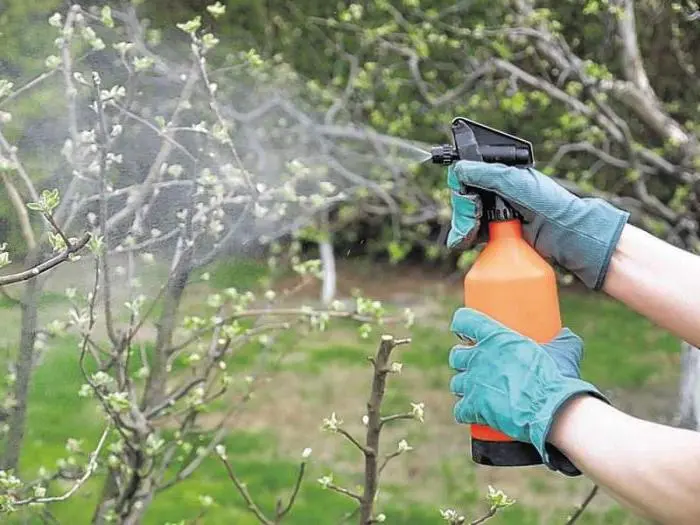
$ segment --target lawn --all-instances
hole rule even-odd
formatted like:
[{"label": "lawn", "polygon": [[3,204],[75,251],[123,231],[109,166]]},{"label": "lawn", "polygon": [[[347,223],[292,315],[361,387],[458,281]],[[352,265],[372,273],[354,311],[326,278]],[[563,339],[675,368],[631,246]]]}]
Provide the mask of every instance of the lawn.
[{"label": "lawn", "polygon": [[[501,488],[518,502],[489,521],[494,524],[564,523],[572,508],[583,498],[592,484],[584,478],[563,478],[541,469],[498,469],[475,466],[469,458],[468,432],[453,421],[446,354],[455,341],[448,329],[453,309],[459,305],[460,286],[408,270],[341,266],[340,294],[359,286],[390,304],[414,306],[417,315],[415,327],[395,329],[395,336],[411,336],[412,344],[397,350],[396,359],[405,364],[402,373],[391,377],[385,405],[386,413],[406,410],[411,402],[425,402],[426,422],[408,421],[389,428],[383,442],[384,451],[395,449],[398,439],[406,439],[415,449],[394,460],[386,470],[377,508],[387,515],[387,523],[420,525],[440,522],[439,508],[456,507],[473,520],[487,510],[484,498],[488,484]],[[279,340],[285,355],[272,378],[231,427],[226,444],[234,468],[263,509],[273,509],[277,497],[287,498],[296,475],[301,451],[307,447],[313,448],[307,474],[294,509],[285,524],[336,523],[352,506],[346,498],[322,488],[316,480],[333,471],[335,481],[351,488],[362,481],[359,453],[339,436],[320,432],[321,421],[335,410],[351,433],[359,435],[371,378],[365,357],[375,350],[378,333],[362,340],[351,323],[339,323],[329,331],[301,338],[288,335]],[[582,375],[610,393],[615,403],[638,416],[662,419],[673,409],[679,357],[677,340],[616,302],[599,295],[563,290],[561,296],[563,322],[584,338],[586,348]],[[68,339],[52,341],[32,382],[26,444],[20,464],[25,477],[35,476],[41,467],[51,470],[61,458],[67,458],[66,439],[73,437],[82,439],[85,452],[93,447],[103,428],[91,401],[76,395],[83,382],[78,369],[76,341]],[[214,499],[200,524],[257,524],[228,478],[220,461],[212,457],[190,478],[157,496],[144,523],[161,525],[195,518],[201,512],[204,495]],[[260,274],[260,264],[233,262],[212,268],[211,279],[194,290],[183,306],[185,311],[195,311],[206,292],[230,286],[253,287]],[[103,481],[97,476],[67,501],[50,506],[59,523],[88,524]],[[640,524],[603,495],[597,498],[580,524]],[[47,320],[60,311],[63,282],[49,290],[42,306]],[[18,314],[14,305],[0,302],[0,316],[15,324]],[[249,367],[255,355],[255,346],[237,356],[239,367]],[[23,513],[7,523],[44,523]],[[12,350],[8,334],[3,342]]]}]

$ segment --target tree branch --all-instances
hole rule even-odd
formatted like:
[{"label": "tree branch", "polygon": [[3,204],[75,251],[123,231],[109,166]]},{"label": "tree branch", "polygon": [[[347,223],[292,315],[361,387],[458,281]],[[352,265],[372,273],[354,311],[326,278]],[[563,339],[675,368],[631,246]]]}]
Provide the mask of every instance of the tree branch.
[{"label": "tree branch", "polygon": [[285,507],[277,511],[277,516],[275,522],[277,523],[281,522],[282,518],[290,511],[293,506],[301,486],[305,472],[306,462],[302,461],[300,465],[296,481],[292,491],[289,501]]},{"label": "tree branch", "polygon": [[574,513],[569,517],[565,524],[566,525],[573,525],[579,518],[584,512],[587,507],[596,495],[599,489],[599,485],[594,485],[589,493],[581,504],[576,508]]},{"label": "tree branch", "polygon": [[35,497],[17,501],[12,504],[19,506],[33,504],[44,504],[64,501],[68,499],[79,490],[79,489],[90,477],[94,473],[98,466],[98,458],[111,428],[109,424],[102,434],[94,451],[90,453],[87,467],[83,475],[72,485],[70,489],[61,496],[49,497]]},{"label": "tree branch", "polygon": [[364,491],[360,506],[360,524],[366,525],[372,522],[374,505],[378,484],[379,473],[377,459],[379,452],[379,444],[382,425],[381,410],[381,405],[384,397],[386,385],[386,377],[389,372],[389,360],[392,350],[398,346],[409,343],[411,339],[396,339],[390,335],[382,335],[379,348],[373,361],[374,367],[374,373],[370,397],[367,403],[367,424],[365,454],[365,476]]},{"label": "tree branch", "polygon": [[60,254],[48,260],[22,272],[3,276],[0,276],[0,287],[30,279],[50,270],[69,259],[71,256],[81,250],[89,241],[91,237],[90,233],[85,233],[75,244],[68,244],[67,248]]},{"label": "tree branch", "polygon": [[225,457],[220,457],[225,466],[229,477],[236,487],[243,498],[249,509],[258,519],[263,525],[276,525],[273,521],[266,517],[263,512],[254,501],[248,490],[246,485],[240,481],[240,480],[235,474],[231,466]]},{"label": "tree branch", "polygon": [[623,69],[627,80],[643,93],[651,99],[656,99],[656,95],[653,90],[646,72],[639,48],[637,38],[637,32],[635,18],[635,11],[634,0],[615,0],[611,3],[617,4],[623,11],[620,16],[616,16],[617,22],[618,35],[621,41]]},{"label": "tree branch", "polygon": [[36,247],[36,239],[30,222],[29,214],[21,196],[15,186],[10,179],[6,172],[2,171],[0,174],[7,191],[8,196],[14,209],[19,221],[21,231],[29,252],[33,252]]}]

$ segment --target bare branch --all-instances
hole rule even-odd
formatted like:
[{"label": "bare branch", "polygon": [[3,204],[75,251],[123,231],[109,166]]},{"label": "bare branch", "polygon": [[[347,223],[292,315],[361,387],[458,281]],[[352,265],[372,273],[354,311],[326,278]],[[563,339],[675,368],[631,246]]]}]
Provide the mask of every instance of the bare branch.
[{"label": "bare branch", "polygon": [[98,467],[98,458],[111,428],[109,424],[102,434],[94,451],[89,454],[89,459],[88,464],[84,473],[70,488],[67,492],[60,496],[50,497],[35,497],[17,501],[12,504],[19,506],[33,504],[44,504],[64,501],[68,499],[79,490],[82,485],[88,480]]},{"label": "bare branch", "polygon": [[102,276],[104,283],[104,299],[103,303],[107,333],[113,345],[118,345],[118,337],[115,330],[112,310],[110,273],[109,272],[109,230],[107,226],[108,219],[107,214],[107,178],[106,157],[109,139],[109,134],[104,113],[104,107],[101,97],[101,80],[98,73],[93,72],[93,101],[97,114],[97,126],[99,132],[97,144],[99,159],[100,179],[99,226],[105,248],[99,259],[102,265]]},{"label": "bare branch", "polygon": [[357,447],[361,452],[366,453],[370,453],[369,449],[363,445],[347,431],[341,428],[337,428],[337,432],[342,435],[351,443]]},{"label": "bare branch", "polygon": [[485,515],[470,522],[470,525],[478,525],[485,522],[494,516],[498,510],[498,508],[494,506],[490,508],[488,512]]},{"label": "bare branch", "polygon": [[249,509],[258,519],[263,525],[274,525],[274,522],[265,516],[263,512],[254,501],[248,490],[246,485],[240,481],[240,480],[235,474],[229,462],[225,457],[220,457],[225,466],[229,477],[236,487],[243,498]]},{"label": "bare branch", "polygon": [[348,489],[339,486],[332,483],[328,483],[327,488],[356,500],[362,504],[363,499],[360,495]]},{"label": "bare branch", "polygon": [[387,416],[381,418],[380,422],[382,426],[390,422],[399,420],[408,419],[416,419],[412,413],[401,413],[399,414],[395,414]]},{"label": "bare branch", "polygon": [[622,14],[615,17],[617,21],[618,34],[621,41],[623,68],[626,78],[630,82],[643,93],[651,99],[655,99],[656,97],[646,72],[637,41],[637,32],[635,18],[635,11],[634,0],[614,0],[612,3],[617,5],[622,8]]},{"label": "bare branch", "polygon": [[403,453],[402,451],[398,450],[386,455],[385,455],[384,459],[382,463],[379,467],[377,472],[377,476],[380,476],[383,471],[391,460],[397,457]]},{"label": "bare branch", "polygon": [[[150,194],[159,176],[161,166],[169,156],[174,146],[169,140],[163,140],[160,149],[156,155],[152,164],[138,192],[132,194],[133,198],[124,208],[110,217],[106,225],[105,229],[112,229],[117,227],[132,215],[143,203]],[[199,78],[198,67],[196,63],[193,63],[187,76],[187,78],[180,95],[176,109],[171,117],[170,121],[173,126],[177,125],[179,117],[192,95],[196,83]]]},{"label": "bare branch", "polygon": [[0,174],[7,191],[8,196],[18,218],[22,235],[27,245],[28,251],[33,251],[36,247],[36,239],[31,224],[28,211],[21,196],[5,171]]},{"label": "bare branch", "polygon": [[66,261],[73,255],[82,249],[89,241],[91,237],[90,233],[85,233],[75,244],[68,244],[67,248],[60,254],[25,271],[0,277],[0,286],[4,286],[22,281],[28,280],[56,267],[60,264]]},{"label": "bare branch", "polygon": [[594,485],[589,493],[581,504],[576,507],[575,511],[568,519],[564,525],[573,525],[580,517],[584,512],[587,507],[597,494],[599,487],[598,485]]},{"label": "bare branch", "polygon": [[411,339],[396,339],[390,335],[383,335],[378,350],[374,359],[374,372],[370,397],[367,403],[367,421],[365,461],[365,476],[364,491],[360,506],[360,523],[364,525],[371,523],[378,484],[379,472],[377,462],[377,457],[379,453],[379,444],[382,425],[381,408],[386,386],[386,377],[389,372],[389,359],[392,351],[398,346],[409,343]]},{"label": "bare branch", "polygon": [[[173,139],[169,134],[163,131],[154,124],[136,114],[124,106],[113,100],[108,102],[129,118],[139,122],[153,131],[161,138],[186,155],[191,161],[196,162],[196,157],[186,148],[181,144]],[[179,130],[179,128],[173,126],[168,129],[170,132]]]},{"label": "bare branch", "polygon": [[301,486],[304,476],[305,472],[306,462],[302,461],[300,465],[296,481],[292,491],[289,501],[285,507],[277,511],[276,523],[279,523],[286,514],[290,511],[293,506]]},{"label": "bare branch", "polygon": [[3,149],[12,163],[13,168],[18,172],[22,181],[32,200],[36,203],[39,199],[39,196],[31,179],[20,160],[16,152],[16,149],[10,145],[3,133],[0,130],[0,145],[2,148],[0,151],[1,153]]},{"label": "bare branch", "polygon": [[166,395],[165,399],[158,405],[151,408],[144,414],[147,419],[151,419],[159,415],[164,410],[188,394],[191,390],[205,381],[205,379],[201,377],[197,377],[175,391]]}]

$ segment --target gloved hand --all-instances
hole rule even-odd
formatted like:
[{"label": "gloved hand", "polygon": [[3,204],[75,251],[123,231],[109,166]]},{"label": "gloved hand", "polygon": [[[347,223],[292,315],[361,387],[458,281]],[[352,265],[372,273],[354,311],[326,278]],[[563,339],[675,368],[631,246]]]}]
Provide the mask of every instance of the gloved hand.
[{"label": "gloved hand", "polygon": [[455,345],[449,353],[449,366],[459,372],[450,381],[451,392],[460,398],[454,406],[454,416],[459,423],[484,424],[505,434],[516,440],[533,444],[548,467],[570,475],[581,474],[558,449],[546,441],[560,408],[576,395],[592,395],[609,402],[594,385],[580,379],[580,362],[583,351],[582,339],[565,327],[551,342],[542,345],[513,331],[490,317],[469,308],[459,308],[454,315],[451,330],[463,341],[473,343],[474,346]]},{"label": "gloved hand", "polygon": [[598,198],[580,198],[569,192],[549,177],[532,168],[523,169],[497,164],[461,160],[448,167],[448,184],[452,191],[452,221],[447,243],[450,248],[460,247],[469,248],[483,239],[481,198],[475,193],[461,195],[466,186],[492,192],[499,195],[523,216],[523,236],[543,258],[552,260],[573,273],[590,289],[598,290],[602,287],[609,263],[629,214]]}]

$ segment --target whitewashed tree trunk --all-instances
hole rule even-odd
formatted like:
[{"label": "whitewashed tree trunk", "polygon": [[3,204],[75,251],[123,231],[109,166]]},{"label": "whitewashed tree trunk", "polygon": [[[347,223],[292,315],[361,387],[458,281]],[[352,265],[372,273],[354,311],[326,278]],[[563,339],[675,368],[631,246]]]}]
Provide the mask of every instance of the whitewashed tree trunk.
[{"label": "whitewashed tree trunk", "polygon": [[333,234],[329,224],[329,216],[327,210],[321,214],[320,221],[320,238],[318,239],[319,253],[322,269],[322,280],[321,301],[324,306],[328,307],[334,299],[336,295],[337,279],[336,265],[333,242]]},{"label": "whitewashed tree trunk", "polygon": [[700,430],[700,349],[683,341],[681,351],[681,375],[679,389],[679,404],[676,419],[676,425],[680,427],[695,430]]},{"label": "whitewashed tree trunk", "polygon": [[320,257],[322,265],[322,272],[323,278],[321,300],[326,307],[332,302],[335,297],[336,291],[336,284],[337,276],[335,264],[335,259],[333,245],[329,235],[323,240],[319,244]]}]

